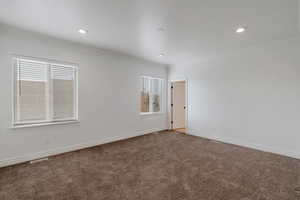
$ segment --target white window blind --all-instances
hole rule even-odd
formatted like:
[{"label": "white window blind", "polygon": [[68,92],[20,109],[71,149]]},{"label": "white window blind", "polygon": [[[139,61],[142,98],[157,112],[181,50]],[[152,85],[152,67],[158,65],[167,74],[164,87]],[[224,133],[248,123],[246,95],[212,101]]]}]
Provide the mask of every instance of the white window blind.
[{"label": "white window blind", "polygon": [[75,72],[74,68],[70,67],[60,66],[56,65],[52,65],[51,67],[52,73],[52,79],[65,80],[74,80],[74,72]]},{"label": "white window blind", "polygon": [[47,65],[46,63],[36,62],[25,60],[19,60],[17,67],[17,76],[18,80],[27,81],[42,81],[46,82],[47,80]]},{"label": "white window blind", "polygon": [[77,68],[74,66],[59,64],[30,59],[14,58],[14,102],[14,118],[13,126],[32,124],[39,124],[63,121],[78,120],[77,107]]},{"label": "white window blind", "polygon": [[52,96],[53,114],[53,118],[56,120],[62,119],[71,118],[75,115],[74,111],[75,111],[74,107],[76,102],[74,97],[75,93],[74,81],[75,79],[75,72],[74,68],[70,67],[54,65],[52,65],[51,67],[51,71],[52,77],[51,75],[52,87]]}]

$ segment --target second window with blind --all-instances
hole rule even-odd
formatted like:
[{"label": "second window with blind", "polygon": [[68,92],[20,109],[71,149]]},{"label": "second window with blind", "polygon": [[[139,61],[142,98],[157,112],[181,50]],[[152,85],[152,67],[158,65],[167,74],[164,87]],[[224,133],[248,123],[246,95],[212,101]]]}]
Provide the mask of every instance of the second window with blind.
[{"label": "second window with blind", "polygon": [[69,65],[53,62],[49,62],[36,59],[18,58],[14,58],[14,107],[13,126],[15,127],[27,125],[38,125],[72,121],[78,121],[77,94],[77,78],[78,76],[77,67],[73,65]]},{"label": "second window with blind", "polygon": [[145,76],[141,76],[141,93],[140,100],[141,108],[140,113],[142,114],[146,114],[161,113],[162,111],[162,99],[163,83],[163,79],[150,77]]}]

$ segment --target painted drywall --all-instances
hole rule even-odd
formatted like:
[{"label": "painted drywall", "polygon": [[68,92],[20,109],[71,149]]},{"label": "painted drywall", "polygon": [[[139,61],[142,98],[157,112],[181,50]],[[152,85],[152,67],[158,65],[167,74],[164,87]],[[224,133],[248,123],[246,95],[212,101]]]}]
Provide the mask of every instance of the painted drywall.
[{"label": "painted drywall", "polygon": [[300,158],[300,53],[300,39],[297,37],[290,39],[257,45],[246,49],[242,49],[232,54],[222,56],[208,62],[182,66],[173,66],[170,70],[169,79],[188,79],[188,125],[190,133],[196,135],[219,140],[230,143],[241,145],[294,157]]},{"label": "painted drywall", "polygon": [[[167,114],[143,116],[139,115],[140,105],[140,75],[149,76],[167,79],[167,70],[166,66],[161,65],[107,50],[103,50],[52,38],[45,36],[9,27],[5,25],[0,25],[0,112],[0,166],[10,165],[19,162],[55,154],[104,143],[136,136],[155,131],[162,130],[167,128]],[[11,129],[12,117],[12,54],[41,58],[52,59],[65,62],[75,63],[79,65],[79,113],[80,123],[16,129]],[[81,37],[83,41],[88,36]]]}]

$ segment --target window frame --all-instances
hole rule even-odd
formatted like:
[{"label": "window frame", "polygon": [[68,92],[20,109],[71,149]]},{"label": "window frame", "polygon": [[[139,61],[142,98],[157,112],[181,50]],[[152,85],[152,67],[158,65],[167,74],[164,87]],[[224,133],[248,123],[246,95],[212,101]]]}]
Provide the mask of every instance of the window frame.
[{"label": "window frame", "polygon": [[[80,123],[78,112],[78,65],[73,63],[63,62],[54,60],[39,58],[30,57],[26,56],[13,55],[12,60],[12,100],[11,104],[12,110],[12,128],[17,128],[30,127],[50,125],[61,124],[76,123]],[[54,119],[53,112],[51,111],[46,112],[46,120],[35,120],[23,122],[17,122],[16,118],[17,112],[16,104],[17,100],[16,94],[18,85],[17,80],[18,79],[17,72],[17,68],[20,60],[22,60],[37,63],[43,63],[47,65],[47,77],[49,84],[47,88],[49,95],[53,88],[53,82],[51,79],[52,72],[51,71],[51,65],[66,67],[70,67],[70,68],[74,69],[74,93],[73,97],[74,103],[74,117],[59,119]],[[53,103],[52,101],[47,105],[46,109],[53,110]],[[53,95],[50,95],[48,100],[53,99]]]},{"label": "window frame", "polygon": [[[140,76],[140,83],[143,78],[147,78],[149,80],[148,87],[149,92],[151,92],[151,80],[157,80],[161,81],[160,95],[160,111],[158,112],[141,112],[141,101],[139,102],[140,110],[139,108],[139,113],[141,116],[148,115],[155,115],[164,114],[164,101],[165,95],[164,91],[165,85],[165,79],[156,77],[146,76],[142,75],[144,76]],[[141,89],[142,85],[140,85],[139,97],[141,98]],[[149,102],[150,104],[150,101]]]}]

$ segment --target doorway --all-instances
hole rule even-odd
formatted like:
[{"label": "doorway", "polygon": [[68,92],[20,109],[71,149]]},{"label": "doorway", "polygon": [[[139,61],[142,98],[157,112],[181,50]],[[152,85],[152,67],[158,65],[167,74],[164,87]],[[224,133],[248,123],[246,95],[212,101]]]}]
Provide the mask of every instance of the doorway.
[{"label": "doorway", "polygon": [[186,133],[187,123],[187,83],[186,79],[181,81],[171,81],[171,129],[172,129],[178,132],[185,133]]}]

